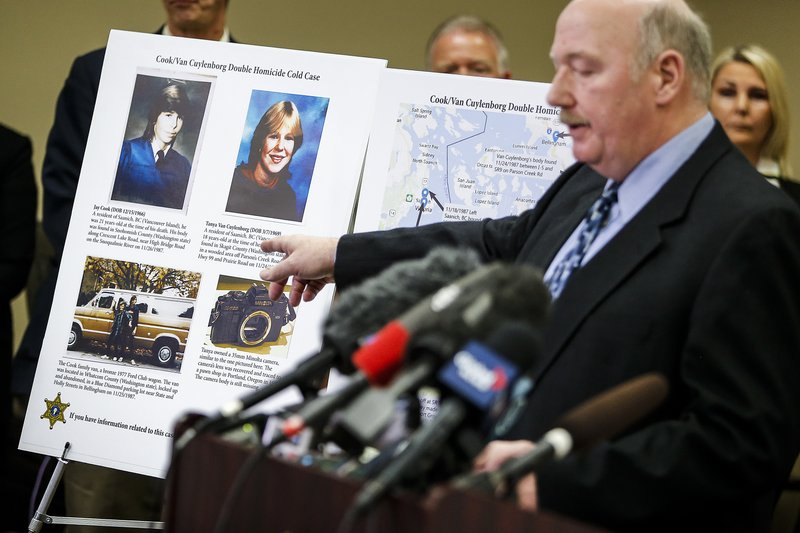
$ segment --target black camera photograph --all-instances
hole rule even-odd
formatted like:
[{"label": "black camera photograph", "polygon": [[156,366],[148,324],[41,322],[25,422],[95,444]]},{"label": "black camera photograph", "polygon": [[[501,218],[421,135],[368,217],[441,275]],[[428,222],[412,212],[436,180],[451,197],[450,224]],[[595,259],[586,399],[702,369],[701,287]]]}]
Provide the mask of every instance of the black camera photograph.
[{"label": "black camera photograph", "polygon": [[287,350],[296,314],[285,293],[274,301],[268,296],[268,283],[264,282],[228,276],[220,276],[217,286],[217,297],[210,314],[208,324],[209,330],[208,339],[211,344],[220,347],[232,347],[241,350],[273,355],[280,355],[276,351]]}]

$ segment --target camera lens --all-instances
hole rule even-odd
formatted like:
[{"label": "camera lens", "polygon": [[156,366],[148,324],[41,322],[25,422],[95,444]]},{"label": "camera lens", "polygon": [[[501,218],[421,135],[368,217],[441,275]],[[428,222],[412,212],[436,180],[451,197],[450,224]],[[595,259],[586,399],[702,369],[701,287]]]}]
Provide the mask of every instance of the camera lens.
[{"label": "camera lens", "polygon": [[239,330],[239,337],[242,344],[249,346],[254,346],[262,343],[268,335],[272,326],[272,318],[266,311],[260,310],[256,310],[246,316],[242,321]]}]

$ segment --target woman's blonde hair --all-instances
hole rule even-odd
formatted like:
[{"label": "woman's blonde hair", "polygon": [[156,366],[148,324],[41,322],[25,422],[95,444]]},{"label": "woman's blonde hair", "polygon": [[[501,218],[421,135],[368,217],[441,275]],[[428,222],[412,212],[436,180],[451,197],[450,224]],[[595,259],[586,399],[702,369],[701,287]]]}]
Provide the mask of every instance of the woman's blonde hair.
[{"label": "woman's blonde hair", "polygon": [[790,119],[788,103],[788,93],[782,68],[774,56],[760,46],[753,44],[747,44],[727,48],[718,55],[711,68],[711,80],[712,86],[721,68],[731,62],[741,62],[753,66],[762,78],[765,84],[772,117],[772,127],[765,138],[760,157],[774,161],[777,165],[781,176],[786,177],[792,176],[788,158],[790,126]]}]

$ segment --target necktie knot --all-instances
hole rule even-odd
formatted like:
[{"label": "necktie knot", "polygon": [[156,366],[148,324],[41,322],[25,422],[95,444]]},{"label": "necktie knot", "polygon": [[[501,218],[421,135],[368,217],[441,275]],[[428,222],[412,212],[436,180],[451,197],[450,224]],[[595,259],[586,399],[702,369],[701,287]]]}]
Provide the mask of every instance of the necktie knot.
[{"label": "necktie knot", "polygon": [[618,201],[617,192],[620,184],[617,182],[612,182],[604,191],[601,196],[597,199],[587,212],[586,219],[589,224],[600,224],[601,229],[608,221],[608,215],[612,206]]},{"label": "necktie knot", "polygon": [[161,165],[165,156],[164,152],[162,150],[158,150],[156,153],[156,159],[155,163],[157,167]]},{"label": "necktie knot", "polygon": [[617,192],[620,186],[620,182],[612,182],[594,202],[587,211],[583,219],[577,241],[573,246],[563,257],[553,270],[551,275],[546,281],[553,298],[557,298],[562,291],[570,275],[580,267],[589,248],[597,236],[606,224],[612,207],[618,200]]}]

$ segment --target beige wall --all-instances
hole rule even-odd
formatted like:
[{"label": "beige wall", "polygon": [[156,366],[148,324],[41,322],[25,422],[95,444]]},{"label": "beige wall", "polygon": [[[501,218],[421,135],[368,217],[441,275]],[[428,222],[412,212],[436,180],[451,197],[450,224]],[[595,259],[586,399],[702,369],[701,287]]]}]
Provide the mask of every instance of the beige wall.
[{"label": "beige wall", "polygon": [[[385,58],[393,68],[423,69],[424,45],[430,32],[440,20],[456,12],[469,12],[483,16],[497,25],[505,35],[510,50],[514,77],[527,80],[548,81],[552,71],[547,54],[555,20],[566,0],[500,0],[493,2],[470,0],[409,0],[402,2],[389,2],[361,0],[313,0],[292,4],[260,0],[231,0],[229,11],[231,30],[238,41],[261,45]],[[163,9],[159,0],[0,0],[0,121],[31,136],[34,144],[34,163],[38,178],[47,135],[52,122],[55,100],[75,56],[104,45],[110,28],[153,32],[163,21]],[[759,42],[775,53],[785,68],[791,93],[791,105],[795,132],[792,155],[796,175],[800,175],[800,150],[797,145],[800,104],[800,57],[795,52],[799,40],[796,34],[800,13],[799,0],[695,0],[693,4],[711,24],[716,50],[733,43]],[[23,320],[17,320],[17,331],[24,327]],[[24,308],[17,304],[15,310],[24,312]]]}]

